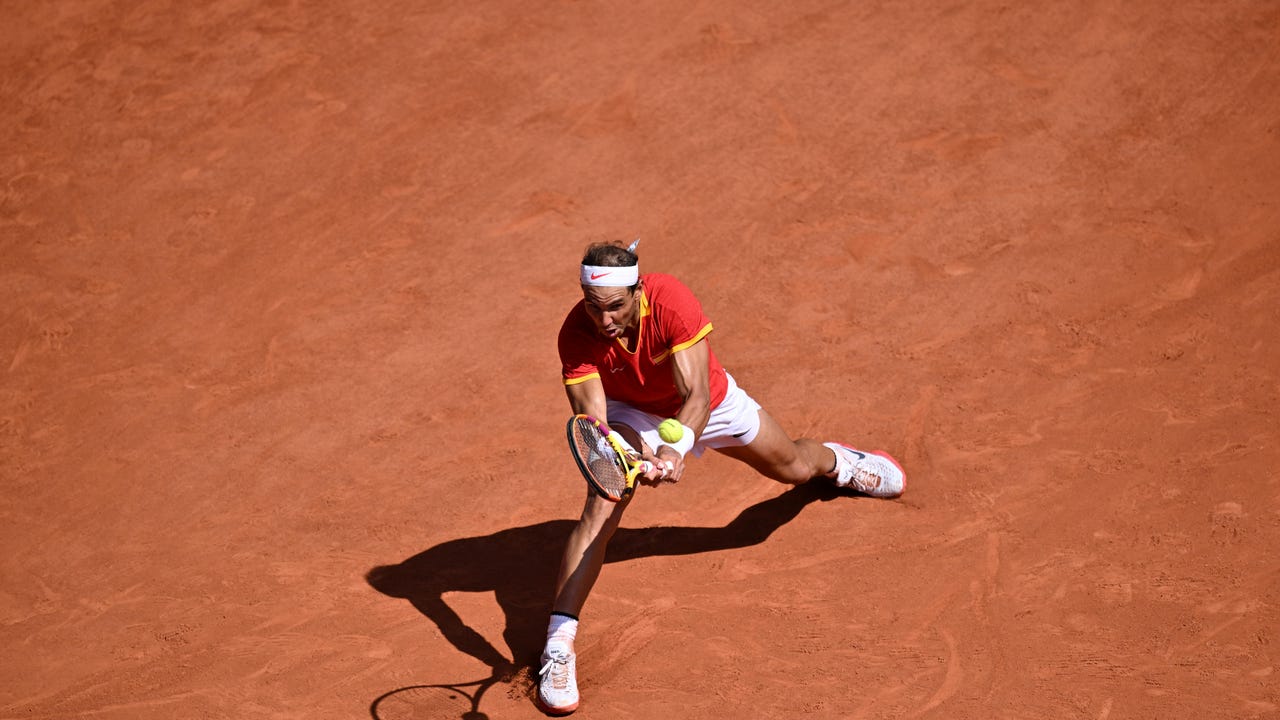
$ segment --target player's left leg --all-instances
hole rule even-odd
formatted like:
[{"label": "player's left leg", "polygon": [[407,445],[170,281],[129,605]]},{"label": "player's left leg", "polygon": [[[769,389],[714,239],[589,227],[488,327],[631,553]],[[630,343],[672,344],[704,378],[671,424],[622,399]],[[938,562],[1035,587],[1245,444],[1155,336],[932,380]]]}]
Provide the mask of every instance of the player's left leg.
[{"label": "player's left leg", "polygon": [[806,438],[792,440],[782,427],[764,409],[759,409],[759,428],[754,437],[747,445],[716,447],[719,452],[745,463],[763,475],[777,481],[790,484],[802,484],[816,477],[827,475],[835,471],[837,460],[833,450],[814,440]]},{"label": "player's left leg", "polygon": [[784,483],[797,484],[819,476],[830,478],[840,487],[847,487],[875,497],[890,498],[900,496],[905,488],[905,473],[892,457],[882,452],[862,452],[842,443],[820,443],[807,437],[793,441],[765,410],[759,409],[759,429],[754,438],[745,445],[716,447],[720,452],[746,463],[767,477]]}]

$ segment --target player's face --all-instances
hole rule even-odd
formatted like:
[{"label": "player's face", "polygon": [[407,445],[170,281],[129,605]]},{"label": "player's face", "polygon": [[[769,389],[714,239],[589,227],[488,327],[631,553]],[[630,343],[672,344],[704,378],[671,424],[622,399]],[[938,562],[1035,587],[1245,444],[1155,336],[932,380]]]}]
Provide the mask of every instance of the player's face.
[{"label": "player's face", "polygon": [[628,287],[607,287],[583,286],[584,301],[585,309],[599,331],[605,336],[612,339],[621,336],[628,328],[638,326],[640,291],[632,292]]}]

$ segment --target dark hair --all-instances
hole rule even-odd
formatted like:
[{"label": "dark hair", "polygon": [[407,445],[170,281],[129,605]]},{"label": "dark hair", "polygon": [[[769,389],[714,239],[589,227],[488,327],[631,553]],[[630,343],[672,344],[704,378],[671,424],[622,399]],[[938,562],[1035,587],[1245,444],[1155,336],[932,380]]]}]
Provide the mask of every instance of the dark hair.
[{"label": "dark hair", "polygon": [[604,267],[629,267],[638,265],[638,258],[637,254],[629,250],[619,241],[593,243],[587,248],[581,264]]}]

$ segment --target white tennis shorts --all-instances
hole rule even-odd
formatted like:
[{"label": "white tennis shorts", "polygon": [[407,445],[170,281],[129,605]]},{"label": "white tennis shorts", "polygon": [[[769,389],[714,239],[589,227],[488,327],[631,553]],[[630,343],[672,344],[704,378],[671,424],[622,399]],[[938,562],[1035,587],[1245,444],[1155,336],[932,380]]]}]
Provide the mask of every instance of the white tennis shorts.
[{"label": "white tennis shorts", "polygon": [[[700,457],[707,448],[739,447],[747,445],[754,440],[760,428],[759,411],[762,407],[737,385],[733,377],[726,372],[728,386],[725,397],[719,405],[712,410],[706,427],[690,452]],[[642,411],[620,401],[607,400],[608,423],[625,425],[637,431],[645,443],[653,448],[666,443],[660,439],[657,427],[665,418]]]}]

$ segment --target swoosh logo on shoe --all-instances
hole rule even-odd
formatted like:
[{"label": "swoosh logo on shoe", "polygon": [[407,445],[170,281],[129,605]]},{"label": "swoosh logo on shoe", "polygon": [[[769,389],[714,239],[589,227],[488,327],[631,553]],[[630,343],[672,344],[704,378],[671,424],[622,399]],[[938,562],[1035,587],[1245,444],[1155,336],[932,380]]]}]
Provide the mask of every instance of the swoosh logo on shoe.
[{"label": "swoosh logo on shoe", "polygon": [[599,273],[600,274],[592,273],[590,275],[590,279],[595,280],[593,279],[598,279],[612,273],[610,270],[609,272]]}]

